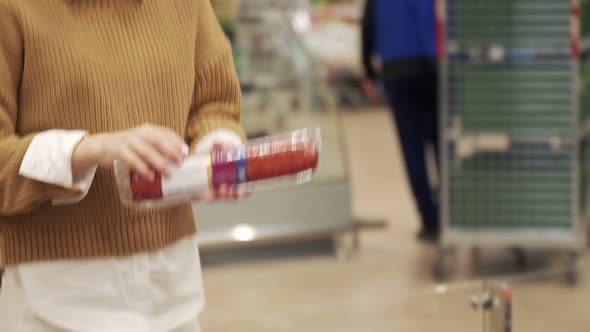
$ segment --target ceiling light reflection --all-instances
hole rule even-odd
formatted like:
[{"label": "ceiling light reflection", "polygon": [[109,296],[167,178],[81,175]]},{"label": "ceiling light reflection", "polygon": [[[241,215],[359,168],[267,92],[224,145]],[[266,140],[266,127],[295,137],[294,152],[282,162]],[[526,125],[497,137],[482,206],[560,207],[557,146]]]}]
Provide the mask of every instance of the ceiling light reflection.
[{"label": "ceiling light reflection", "polygon": [[251,226],[247,225],[237,225],[239,226],[235,226],[232,232],[232,235],[235,240],[242,242],[252,241],[255,237],[255,231]]}]

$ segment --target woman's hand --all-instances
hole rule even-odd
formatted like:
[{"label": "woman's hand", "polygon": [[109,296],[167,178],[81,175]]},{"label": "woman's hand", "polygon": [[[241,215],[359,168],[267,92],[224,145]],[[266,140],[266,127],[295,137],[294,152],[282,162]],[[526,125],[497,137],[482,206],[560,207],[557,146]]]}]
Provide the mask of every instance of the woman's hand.
[{"label": "woman's hand", "polygon": [[72,157],[72,169],[74,177],[81,176],[96,165],[107,168],[111,168],[115,160],[120,160],[126,163],[131,169],[147,179],[154,180],[156,172],[164,175],[168,174],[168,168],[171,163],[180,163],[188,153],[188,148],[183,140],[173,131],[169,129],[149,124],[145,124],[139,127],[119,132],[97,134],[84,138],[74,151]]},{"label": "woman's hand", "polygon": [[[223,183],[218,187],[214,190],[210,191],[204,199],[209,202],[220,201],[236,201],[239,199],[244,198],[250,195],[250,191],[247,184],[230,185]],[[212,150],[224,148],[224,144],[218,143],[214,143]],[[195,198],[194,201],[197,202],[202,198]]]},{"label": "woman's hand", "polygon": [[381,99],[381,94],[376,84],[372,81],[367,79],[362,81],[362,87],[365,94],[371,102],[374,102],[379,101],[380,97]]},{"label": "woman's hand", "polygon": [[[211,202],[223,200],[228,201],[236,201],[240,199],[248,197],[250,195],[250,191],[248,190],[248,186],[244,184],[239,184],[231,187],[226,184],[221,184],[217,190],[212,191],[206,196],[206,201]],[[196,199],[197,202],[200,199]]]}]

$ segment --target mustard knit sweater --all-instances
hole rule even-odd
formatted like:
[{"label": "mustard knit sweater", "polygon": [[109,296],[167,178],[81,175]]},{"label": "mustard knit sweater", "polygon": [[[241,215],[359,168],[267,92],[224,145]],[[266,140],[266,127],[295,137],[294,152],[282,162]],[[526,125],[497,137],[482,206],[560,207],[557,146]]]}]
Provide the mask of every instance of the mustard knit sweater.
[{"label": "mustard knit sweater", "polygon": [[228,128],[242,134],[239,125],[241,102],[240,90],[233,65],[230,46],[215,17],[208,0],[0,0],[0,229],[3,239],[0,250],[3,263],[8,265],[31,261],[128,255],[161,248],[195,232],[191,205],[155,210],[127,209],[120,204],[112,171],[99,169],[88,195],[77,205],[51,206],[52,200],[73,197],[79,194],[76,189],[66,189],[21,177],[18,173],[24,155],[35,133],[51,129],[84,130],[93,133],[116,131],[150,123],[173,129],[192,145],[209,132],[218,128]]}]

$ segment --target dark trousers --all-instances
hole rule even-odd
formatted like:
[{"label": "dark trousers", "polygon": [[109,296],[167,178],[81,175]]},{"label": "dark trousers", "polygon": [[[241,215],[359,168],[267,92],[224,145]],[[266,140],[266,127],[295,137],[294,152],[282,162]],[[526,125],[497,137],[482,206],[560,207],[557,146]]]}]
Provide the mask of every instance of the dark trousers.
[{"label": "dark trousers", "polygon": [[406,168],[410,183],[422,221],[423,229],[438,230],[439,223],[438,200],[434,199],[428,176],[425,151],[426,145],[433,144],[438,159],[438,89],[437,75],[435,70],[424,70],[423,72],[385,82],[385,92],[390,103],[397,126]]}]

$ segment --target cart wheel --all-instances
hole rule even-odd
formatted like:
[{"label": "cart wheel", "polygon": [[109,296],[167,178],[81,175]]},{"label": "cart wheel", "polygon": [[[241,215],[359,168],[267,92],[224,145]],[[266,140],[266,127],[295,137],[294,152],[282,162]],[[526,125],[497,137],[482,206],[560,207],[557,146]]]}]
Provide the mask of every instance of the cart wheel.
[{"label": "cart wheel", "polygon": [[568,285],[573,286],[577,286],[579,282],[578,260],[579,255],[577,254],[579,253],[571,253],[570,256],[568,264],[568,270],[566,274],[566,278]]},{"label": "cart wheel", "polygon": [[452,257],[450,249],[440,249],[433,267],[433,273],[436,280],[440,282],[448,280],[450,274],[451,260]]}]

